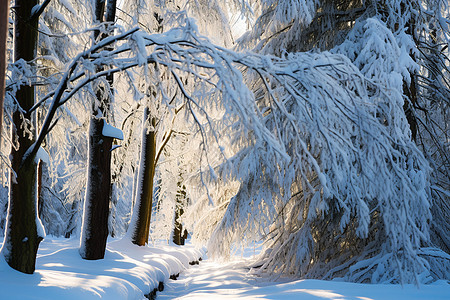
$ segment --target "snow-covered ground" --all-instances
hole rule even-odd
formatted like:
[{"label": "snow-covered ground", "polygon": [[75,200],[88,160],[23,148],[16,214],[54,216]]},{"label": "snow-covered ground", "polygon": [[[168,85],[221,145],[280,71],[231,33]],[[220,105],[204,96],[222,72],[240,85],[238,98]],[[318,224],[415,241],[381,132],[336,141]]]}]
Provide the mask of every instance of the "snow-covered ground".
[{"label": "snow-covered ground", "polygon": [[203,262],[198,266],[194,266],[187,270],[175,281],[170,280],[162,293],[158,293],[157,300],[168,299],[212,299],[216,300],[225,299],[237,299],[241,300],[258,299],[278,299],[285,300],[290,299],[313,300],[441,300],[450,300],[450,286],[448,282],[441,281],[431,285],[423,285],[418,288],[412,285],[380,285],[360,284],[332,281],[310,280],[304,280],[277,282],[269,282],[264,279],[248,275],[248,261],[242,260],[224,264],[216,264],[212,262]]},{"label": "snow-covered ground", "polygon": [[[176,246],[158,245],[154,247],[139,247],[122,240],[112,240],[108,244],[105,260],[89,261],[81,259],[78,253],[78,240],[47,237],[41,244],[37,257],[36,272],[32,275],[23,274],[9,268],[4,260],[0,258],[0,299],[10,300],[19,299],[65,299],[106,299],[110,300],[135,299],[145,299],[144,296],[158,286],[160,281],[165,281],[165,290],[157,293],[157,299],[263,299],[342,300],[346,299],[359,300],[450,300],[450,283],[443,281],[417,288],[411,285],[400,286],[392,285],[373,285],[357,284],[333,281],[307,280],[270,282],[269,280],[250,275],[248,266],[252,258],[241,258],[229,263],[218,263],[207,260],[191,267],[188,262],[196,260],[205,253],[190,246]],[[169,276],[182,272],[178,280],[170,280]],[[244,254],[244,257],[252,254],[253,250]]]},{"label": "snow-covered ground", "polygon": [[188,246],[183,247],[160,245],[156,247],[137,247],[127,241],[117,240],[108,243],[105,259],[101,260],[90,261],[81,259],[78,251],[79,243],[78,239],[58,239],[47,236],[40,246],[38,253],[35,273],[31,275],[20,273],[10,268],[5,262],[3,257],[0,258],[0,299],[8,300],[41,299],[49,300],[56,299],[73,300],[104,299],[112,300],[135,299],[145,299],[143,295],[149,293],[158,287],[160,281],[168,281],[170,275],[177,274],[189,266],[189,262],[197,260],[202,255],[201,251]]}]

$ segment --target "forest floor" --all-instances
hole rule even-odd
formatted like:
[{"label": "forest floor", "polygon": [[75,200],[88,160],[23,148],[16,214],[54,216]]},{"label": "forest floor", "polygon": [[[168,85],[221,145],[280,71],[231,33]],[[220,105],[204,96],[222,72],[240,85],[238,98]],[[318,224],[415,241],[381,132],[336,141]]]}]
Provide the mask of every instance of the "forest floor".
[{"label": "forest floor", "polygon": [[[423,285],[418,288],[412,285],[372,285],[348,283],[335,281],[305,280],[292,281],[288,279],[272,280],[251,275],[248,266],[253,262],[249,255],[255,253],[252,249],[228,263],[220,263],[209,260],[203,260],[197,265],[189,264],[205,256],[205,251],[191,246],[157,245],[150,247],[138,247],[125,240],[109,240],[104,260],[89,261],[81,259],[78,250],[79,240],[48,237],[40,244],[36,264],[36,272],[32,275],[24,274],[11,269],[0,256],[0,299],[11,300],[21,299],[72,300],[105,299],[109,300],[142,299],[153,291],[157,290],[156,299],[260,299],[349,300],[450,300],[450,282],[440,281],[430,285]],[[159,292],[158,287],[162,289],[160,282],[164,282],[164,290]],[[176,281],[174,278],[180,273]]]},{"label": "forest floor", "polygon": [[423,285],[418,288],[413,285],[389,285],[361,284],[333,281],[311,280],[281,280],[273,281],[249,275],[248,260],[243,259],[227,263],[218,264],[210,261],[202,261],[199,266],[194,266],[183,272],[176,281],[171,280],[166,283],[165,290],[157,295],[157,300],[174,299],[194,299],[203,300],[212,299],[216,300],[231,299],[248,300],[252,299],[309,300],[450,300],[450,284],[444,281],[440,281],[430,285]]},{"label": "forest floor", "polygon": [[[155,247],[139,247],[126,240],[109,240],[104,260],[83,260],[78,253],[79,239],[74,238],[68,239],[47,236],[40,245],[37,256],[35,273],[31,275],[21,273],[10,268],[2,256],[0,256],[0,300],[28,300],[32,299],[53,300],[76,300],[105,299],[109,300],[140,299],[146,299],[143,295],[148,295],[160,287],[160,282],[168,282],[171,275],[177,275],[190,266],[189,262],[196,261],[204,255],[204,251],[188,246],[177,246],[159,245]],[[4,239],[0,238],[0,246]]]}]

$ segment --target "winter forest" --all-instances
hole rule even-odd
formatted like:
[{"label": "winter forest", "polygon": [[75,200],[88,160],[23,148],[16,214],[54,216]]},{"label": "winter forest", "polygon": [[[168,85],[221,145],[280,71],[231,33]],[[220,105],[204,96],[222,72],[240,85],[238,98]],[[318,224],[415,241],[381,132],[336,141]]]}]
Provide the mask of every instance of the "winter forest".
[{"label": "winter forest", "polygon": [[[2,106],[0,154],[0,261],[0,279],[18,272],[44,276],[68,258],[90,269],[115,255],[131,253],[164,253],[172,251],[195,262],[200,257],[226,262],[247,246],[261,249],[247,269],[254,277],[328,280],[367,284],[387,284],[424,286],[441,282],[449,291],[450,267],[450,3],[446,0],[157,0],[0,0],[0,102]],[[71,240],[75,248],[58,252],[48,245]],[[156,282],[162,282],[172,274],[156,275]],[[127,293],[116,299],[140,299]]]}]

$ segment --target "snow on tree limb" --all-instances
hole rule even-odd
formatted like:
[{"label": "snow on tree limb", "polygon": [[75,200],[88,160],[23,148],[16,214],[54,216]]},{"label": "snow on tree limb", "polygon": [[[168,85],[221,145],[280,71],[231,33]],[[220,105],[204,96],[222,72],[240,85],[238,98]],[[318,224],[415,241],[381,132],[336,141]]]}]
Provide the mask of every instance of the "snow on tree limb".
[{"label": "snow on tree limb", "polygon": [[[197,207],[215,205],[225,211],[223,218],[195,224],[200,235],[215,228],[210,243],[211,252],[226,252],[232,243],[245,239],[264,237],[270,251],[266,252],[259,271],[292,274],[307,277],[331,278],[340,277],[356,281],[389,282],[412,282],[427,272],[427,262],[418,254],[422,244],[428,241],[430,205],[426,190],[429,183],[429,167],[427,161],[410,138],[410,132],[403,110],[402,71],[383,70],[392,81],[386,84],[369,76],[378,72],[363,72],[347,56],[325,52],[292,53],[279,57],[249,53],[239,53],[216,46],[198,34],[190,19],[185,19],[185,24],[166,33],[151,35],[135,29],[105,39],[76,57],[64,75],[58,88],[52,94],[53,101],[40,135],[32,151],[36,151],[49,131],[56,109],[89,83],[106,75],[138,68],[153,68],[157,76],[155,86],[165,114],[173,116],[178,107],[185,105],[186,115],[200,137],[200,181],[207,187],[209,179],[217,177],[221,180],[238,181],[240,186],[237,194],[220,202],[208,195],[206,203],[196,203]],[[221,144],[227,133],[229,137],[230,156],[226,155]],[[97,73],[93,69],[107,64],[108,69]],[[337,239],[335,248],[326,248],[331,239]],[[112,51],[103,47],[113,43],[118,45]],[[185,77],[193,81],[192,85],[186,84]],[[148,73],[143,80],[151,81]]]},{"label": "snow on tree limb", "polygon": [[107,123],[105,119],[102,132],[103,136],[119,139],[119,140],[123,140],[123,131]]}]

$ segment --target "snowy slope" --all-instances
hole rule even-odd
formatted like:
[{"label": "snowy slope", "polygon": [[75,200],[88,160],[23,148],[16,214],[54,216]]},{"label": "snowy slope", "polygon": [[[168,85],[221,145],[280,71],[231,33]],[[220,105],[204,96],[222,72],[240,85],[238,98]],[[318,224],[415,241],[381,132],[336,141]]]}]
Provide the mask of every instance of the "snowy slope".
[{"label": "snowy slope", "polygon": [[116,240],[108,243],[105,259],[93,261],[82,260],[78,252],[79,241],[75,239],[60,239],[48,237],[41,244],[37,257],[36,272],[32,275],[23,274],[10,268],[2,258],[0,262],[0,299],[75,299],[99,299],[104,298],[109,300],[118,299],[145,299],[144,295],[157,288],[160,281],[167,281],[170,275],[177,274],[189,266],[190,261],[197,260],[202,255],[201,251],[188,246],[180,247],[175,246],[141,247],[132,245],[127,241]]},{"label": "snowy slope", "polygon": [[448,282],[440,281],[430,285],[423,285],[418,288],[413,285],[390,285],[360,284],[344,282],[315,280],[304,280],[277,282],[271,282],[266,279],[252,276],[248,274],[248,261],[242,260],[226,264],[217,264],[210,262],[204,262],[187,270],[175,281],[168,281],[164,292],[158,295],[158,300],[169,299],[212,299],[216,300],[229,299],[249,300],[254,299],[277,299],[284,300],[293,299],[310,300],[450,300],[450,286]]},{"label": "snowy slope", "polygon": [[[423,285],[418,288],[412,285],[381,285],[359,284],[335,281],[305,280],[292,281],[285,279],[275,281],[250,275],[248,265],[252,264],[252,258],[241,258],[229,263],[219,263],[211,261],[202,261],[199,266],[190,266],[189,262],[198,260],[205,253],[190,246],[176,246],[158,245],[154,247],[137,247],[125,240],[113,240],[108,243],[105,260],[89,261],[81,259],[78,253],[79,240],[75,239],[63,239],[47,237],[41,244],[38,254],[35,274],[29,275],[18,272],[10,268],[2,258],[0,262],[0,300],[31,299],[106,299],[110,300],[137,299],[145,299],[144,295],[158,287],[160,281],[165,281],[165,290],[157,293],[157,299],[264,299],[341,300],[450,300],[450,284],[442,280],[431,285]],[[169,280],[170,275],[181,273],[177,281]],[[252,249],[243,256],[254,254],[256,250]]]}]

